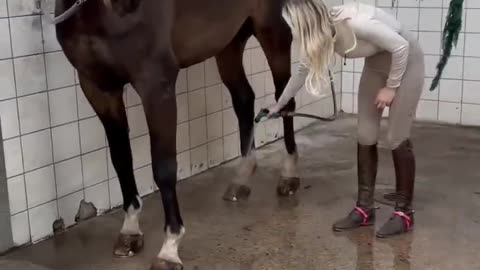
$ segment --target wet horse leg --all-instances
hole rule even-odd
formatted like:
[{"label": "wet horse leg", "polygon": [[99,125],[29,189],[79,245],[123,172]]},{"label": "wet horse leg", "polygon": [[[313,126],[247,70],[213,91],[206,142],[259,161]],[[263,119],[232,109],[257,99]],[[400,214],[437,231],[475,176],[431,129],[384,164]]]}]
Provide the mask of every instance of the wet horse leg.
[{"label": "wet horse leg", "polygon": [[129,139],[128,124],[122,97],[122,87],[113,87],[116,89],[100,89],[96,83],[80,76],[80,82],[82,89],[104,126],[109,144],[112,162],[118,176],[124,201],[123,206],[125,213],[125,219],[118,239],[114,249],[114,255],[121,257],[129,257],[140,251],[143,247],[143,235],[139,225],[139,215],[141,211],[142,202],[138,194],[136,183],[134,177],[131,148]]},{"label": "wet horse leg", "polygon": [[[276,101],[280,97],[291,76],[291,48],[292,38],[290,30],[288,26],[280,16],[267,16],[260,21],[255,23],[255,35],[262,47],[264,51],[271,70],[276,91],[275,95]],[[284,134],[284,140],[287,153],[281,173],[281,178],[278,183],[277,192],[280,196],[286,196],[294,194],[298,189],[300,183],[297,171],[297,164],[298,156],[295,138],[293,118],[283,118]],[[293,98],[286,106],[287,111],[291,111],[295,110],[295,101]]]},{"label": "wet horse leg", "polygon": [[160,190],[164,210],[165,220],[165,224],[164,228],[166,235],[160,252],[154,261],[151,268],[153,270],[169,270],[184,269],[178,254],[178,249],[181,241],[185,233],[185,230],[181,216],[176,192],[177,174],[176,145],[176,134],[177,112],[175,88],[175,84],[179,69],[175,62],[173,53],[163,53],[159,56],[152,56],[142,69],[139,76],[135,78],[134,84],[142,100],[149,130],[151,147],[152,164],[154,179]]},{"label": "wet horse leg", "polygon": [[249,83],[244,70],[243,63],[243,52],[247,41],[251,34],[251,27],[248,21],[240,30],[232,41],[216,58],[219,71],[222,80],[228,89],[231,95],[234,110],[238,120],[240,132],[240,139],[242,160],[237,172],[222,198],[229,201],[236,201],[241,198],[246,199],[250,194],[250,189],[248,185],[249,177],[253,174],[256,167],[256,162],[252,135],[253,129],[254,105],[255,95],[252,88]]}]

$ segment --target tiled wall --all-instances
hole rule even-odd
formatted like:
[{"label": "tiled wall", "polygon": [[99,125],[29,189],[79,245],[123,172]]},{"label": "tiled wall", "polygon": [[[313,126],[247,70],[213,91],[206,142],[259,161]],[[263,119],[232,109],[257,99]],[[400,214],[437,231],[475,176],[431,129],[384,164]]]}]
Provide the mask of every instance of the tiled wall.
[{"label": "tiled wall", "polygon": [[[459,37],[458,46],[454,50],[444,71],[439,87],[432,92],[428,89],[435,74],[441,51],[441,32],[443,28],[450,0],[397,0],[392,9],[392,0],[358,0],[356,1],[374,4],[392,13],[409,29],[416,33],[425,53],[426,73],[425,86],[417,112],[417,119],[421,120],[436,121],[453,124],[472,125],[480,125],[480,0],[465,0],[465,7],[462,31]],[[363,60],[349,60],[346,66],[342,66],[342,109],[346,112],[357,113],[357,97],[360,75],[363,65]],[[345,2],[352,2],[355,0],[345,0]],[[384,115],[388,115],[387,109]]]},{"label": "tiled wall", "polygon": [[[119,184],[110,161],[108,147],[103,127],[81,91],[74,69],[67,61],[56,40],[53,27],[41,15],[36,15],[35,0],[0,0],[0,111],[10,203],[12,231],[15,245],[38,241],[52,234],[52,222],[61,217],[67,226],[74,224],[74,217],[82,199],[94,203],[101,213],[122,203]],[[237,121],[228,92],[220,80],[214,59],[210,59],[180,72],[177,85],[178,123],[177,127],[178,177],[183,179],[237,157],[239,153],[239,143]],[[132,89],[128,88],[125,95],[134,161],[135,174],[141,195],[149,194],[156,189],[152,177],[147,128],[142,106],[138,97]],[[274,87],[265,57],[256,40],[252,38],[244,55],[244,63],[247,74],[256,94],[255,111],[273,102]],[[296,100],[301,111],[330,116],[332,110],[331,98],[317,100],[303,91]],[[276,120],[257,126],[256,139],[258,146],[282,136],[282,124]],[[308,124],[308,120],[298,119],[295,124],[297,129]],[[340,67],[335,70],[337,84],[340,84]]]}]

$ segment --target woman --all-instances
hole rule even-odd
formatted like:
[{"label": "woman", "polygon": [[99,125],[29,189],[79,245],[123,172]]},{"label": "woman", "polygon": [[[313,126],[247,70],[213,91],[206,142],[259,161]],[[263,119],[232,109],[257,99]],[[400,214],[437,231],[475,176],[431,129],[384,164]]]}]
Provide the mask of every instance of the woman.
[{"label": "woman", "polygon": [[411,230],[414,223],[412,203],[415,172],[415,160],[410,139],[410,131],[424,83],[424,56],[415,36],[404,28],[393,16],[373,6],[357,3],[353,3],[334,7],[329,10],[321,0],[289,0],[284,9],[284,17],[290,26],[294,36],[299,40],[302,62],[297,72],[292,77],[277,104],[269,108],[270,115],[280,111],[305,83],[307,91],[318,95],[328,84],[328,68],[334,58],[334,52],[346,58],[366,58],[359,86],[358,105],[358,140],[357,145],[358,195],[355,207],[347,216],[337,221],[333,226],[335,232],[373,224],[375,219],[374,192],[378,164],[377,144],[382,113],[386,106],[390,106],[387,140],[393,156],[396,179],[396,192],[397,202],[392,216],[377,233],[378,238],[401,234]]}]

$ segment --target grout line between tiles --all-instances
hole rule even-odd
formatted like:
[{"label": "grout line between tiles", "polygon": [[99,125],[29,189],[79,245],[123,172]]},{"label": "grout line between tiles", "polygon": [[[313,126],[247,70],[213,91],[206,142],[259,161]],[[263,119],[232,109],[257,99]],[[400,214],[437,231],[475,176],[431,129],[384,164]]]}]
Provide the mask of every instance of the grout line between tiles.
[{"label": "grout line between tiles", "polygon": [[[24,193],[25,193],[27,212],[28,210],[28,197],[26,180],[25,173],[25,163],[23,153],[24,153],[23,148],[23,144],[20,136],[19,138],[22,162],[22,171],[21,175],[23,175],[24,189]],[[15,66],[15,61],[12,61],[13,78],[14,82],[15,91],[15,95],[17,95],[17,80]],[[9,16],[8,21],[8,27],[10,38],[10,47],[11,53],[13,56],[13,44],[11,30],[11,21]],[[26,213],[27,217],[28,229],[29,234],[28,238],[30,243],[32,240],[32,233],[30,223],[30,217],[29,212]],[[16,99],[17,111],[17,119],[19,127],[19,133],[21,133],[20,116],[20,112],[19,108],[18,99]],[[8,5],[9,1],[6,1],[7,15],[8,17],[9,13],[9,10]],[[13,234],[13,227],[12,229],[12,236]]]},{"label": "grout line between tiles", "polygon": [[[459,123],[461,124],[463,121],[463,113],[464,107],[463,105],[465,104],[464,99],[464,95],[465,75],[465,60],[466,44],[466,40],[467,36],[465,33],[463,37],[464,39],[464,46],[462,56],[463,65],[462,66],[462,83],[461,81],[462,87],[461,91],[460,108],[460,112]],[[465,10],[464,14],[465,18],[465,23],[466,23],[468,15],[468,14]],[[466,26],[462,25],[462,29],[464,26],[466,31]]]},{"label": "grout line between tiles", "polygon": [[[42,52],[44,62],[45,80],[46,88],[49,89],[49,83],[47,73],[47,62],[45,50],[45,42],[43,24],[43,16],[40,16],[40,29],[42,42],[42,46],[43,54]],[[51,153],[52,155],[52,164],[51,164],[53,171],[53,178],[55,186],[55,197],[57,197],[58,192],[58,188],[56,176],[56,168],[53,161],[55,160],[54,144],[52,128],[50,130]],[[48,90],[47,93],[47,104],[48,112],[49,126],[51,126],[52,125],[50,101],[50,96]],[[56,218],[58,219],[60,215],[60,211],[59,207],[58,202],[56,203],[57,209],[57,214]],[[41,6],[44,3],[40,3]]]},{"label": "grout line between tiles", "polygon": [[[23,179],[24,183],[24,189],[26,201],[26,205],[27,209],[29,204],[28,201],[28,197],[26,180],[25,173],[25,163],[23,153],[24,153],[23,148],[23,144],[20,136],[19,140],[20,144],[20,148],[22,155],[22,175],[24,175]],[[13,75],[15,91],[15,95],[17,95],[17,80],[15,67],[15,63],[13,60],[12,63]],[[13,55],[13,43],[11,31],[11,21],[9,17],[8,19],[8,24],[10,39],[10,47],[12,55]],[[19,108],[18,99],[16,100],[17,108],[17,119],[19,127],[19,133],[21,133],[20,116],[20,112]],[[30,216],[27,211],[27,216],[29,235],[29,239],[31,242],[31,238],[32,232],[31,234],[30,220]],[[8,5],[8,1],[6,1],[7,13],[8,14],[9,14]]]}]

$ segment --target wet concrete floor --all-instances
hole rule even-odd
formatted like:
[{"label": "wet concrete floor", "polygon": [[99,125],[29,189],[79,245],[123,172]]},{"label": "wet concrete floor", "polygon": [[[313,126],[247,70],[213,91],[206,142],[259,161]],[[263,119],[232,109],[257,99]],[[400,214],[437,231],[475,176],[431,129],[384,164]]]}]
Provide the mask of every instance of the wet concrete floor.
[{"label": "wet concrete floor", "polygon": [[[179,183],[178,191],[187,232],[180,250],[186,270],[278,270],[282,269],[371,270],[387,269],[402,270],[467,270],[480,269],[480,129],[426,124],[415,124],[413,140],[417,157],[417,180],[415,200],[416,214],[416,228],[412,233],[387,240],[374,239],[374,227],[364,228],[346,233],[332,233],[331,224],[350,210],[354,202],[356,188],[355,119],[347,117],[331,123],[320,123],[301,131],[297,136],[300,154],[299,169],[301,173],[302,185],[297,195],[287,199],[278,199],[275,190],[284,149],[281,141],[258,150],[259,167],[252,182],[252,194],[248,202],[230,203],[222,201],[221,197],[234,171],[235,161]],[[119,211],[84,222],[62,234],[37,244],[12,251],[0,259],[0,269],[5,270],[145,270],[161,247],[163,236],[163,215],[159,195],[155,194],[146,198],[141,224],[146,237],[145,251],[135,257],[127,259],[112,258],[112,246],[122,223],[123,213]],[[392,160],[389,152],[381,148],[378,190],[394,185]],[[380,227],[391,213],[391,207],[380,204],[376,227]]]}]

